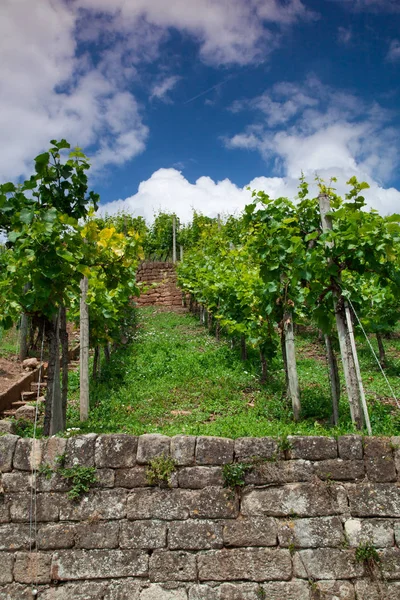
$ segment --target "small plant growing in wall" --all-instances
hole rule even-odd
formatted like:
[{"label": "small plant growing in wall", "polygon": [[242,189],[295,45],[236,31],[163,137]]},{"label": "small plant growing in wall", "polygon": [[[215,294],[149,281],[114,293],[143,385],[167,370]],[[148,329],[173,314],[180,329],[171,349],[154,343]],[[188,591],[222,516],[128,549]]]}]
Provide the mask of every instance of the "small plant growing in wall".
[{"label": "small plant growing in wall", "polygon": [[286,461],[289,457],[290,450],[292,449],[292,445],[289,439],[287,434],[281,436],[278,441],[278,451],[280,451],[283,455]]},{"label": "small plant growing in wall", "polygon": [[172,482],[171,478],[176,469],[176,465],[172,458],[164,455],[161,455],[151,460],[146,470],[146,479],[149,485],[153,485],[166,486],[171,487]]},{"label": "small plant growing in wall", "polygon": [[264,588],[260,585],[257,588],[256,593],[257,599],[260,600],[266,600],[266,593]]},{"label": "small plant growing in wall", "polygon": [[379,566],[380,561],[380,557],[375,547],[372,543],[367,541],[367,542],[360,543],[356,549],[355,554],[356,561],[364,564],[366,567],[371,577],[374,578],[375,576],[376,567]]},{"label": "small plant growing in wall", "polygon": [[72,486],[70,491],[68,493],[68,497],[72,500],[77,500],[84,494],[89,491],[91,485],[97,481],[96,473],[96,469],[93,467],[79,466],[77,465],[70,468],[60,468],[58,471],[63,478],[71,481]]},{"label": "small plant growing in wall", "polygon": [[228,487],[232,489],[236,489],[237,487],[241,487],[245,485],[245,477],[246,473],[252,469],[252,465],[245,463],[233,463],[231,464],[225,464],[223,468],[222,472],[224,483],[224,487]]}]

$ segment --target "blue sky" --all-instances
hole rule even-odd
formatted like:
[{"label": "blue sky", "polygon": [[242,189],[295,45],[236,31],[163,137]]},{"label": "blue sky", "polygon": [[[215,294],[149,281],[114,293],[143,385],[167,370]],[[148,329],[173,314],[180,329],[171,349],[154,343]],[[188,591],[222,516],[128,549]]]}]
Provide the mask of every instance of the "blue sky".
[{"label": "blue sky", "polygon": [[370,183],[369,203],[383,212],[399,211],[400,0],[168,0],[2,0],[0,7],[1,80],[0,101],[0,180],[16,179],[30,173],[33,156],[45,149],[50,139],[65,137],[92,156],[91,184],[101,195],[103,211],[127,210],[150,217],[157,208],[177,211],[183,220],[189,218],[192,208],[212,215],[240,210],[249,199],[248,186],[276,195],[294,196],[301,169],[311,182],[317,172],[321,177],[339,176],[338,190],[343,191],[345,181],[354,174]]}]

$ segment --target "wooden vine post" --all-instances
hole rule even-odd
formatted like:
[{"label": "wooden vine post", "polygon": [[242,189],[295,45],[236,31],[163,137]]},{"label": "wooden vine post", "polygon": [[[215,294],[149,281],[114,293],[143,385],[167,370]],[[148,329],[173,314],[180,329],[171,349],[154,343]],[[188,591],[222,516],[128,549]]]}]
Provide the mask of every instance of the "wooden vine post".
[{"label": "wooden vine post", "polygon": [[89,309],[86,301],[88,289],[88,278],[83,276],[80,286],[81,290],[80,307],[80,420],[85,422],[88,418],[89,410]]},{"label": "wooden vine post", "polygon": [[176,217],[177,216],[173,215],[173,223],[172,221],[173,229],[173,263],[175,264],[177,260],[176,245]]},{"label": "wooden vine post", "polygon": [[293,313],[286,309],[283,316],[283,322],[284,340],[287,376],[287,381],[289,394],[292,404],[294,420],[299,421],[301,409],[300,392],[297,369],[295,351],[295,346],[293,322]]},{"label": "wooden vine post", "polygon": [[[370,428],[368,414],[362,403],[362,387],[361,376],[357,376],[356,361],[358,362],[354,340],[352,344],[345,307],[345,300],[337,285],[333,290],[335,317],[344,374],[352,421],[358,429],[362,429],[364,424],[363,412],[367,414],[366,423],[370,434]],[[322,227],[324,231],[328,230],[332,230],[332,221],[328,214],[331,209],[329,195],[322,193],[319,196],[319,203]],[[328,242],[331,248],[334,242]]]}]

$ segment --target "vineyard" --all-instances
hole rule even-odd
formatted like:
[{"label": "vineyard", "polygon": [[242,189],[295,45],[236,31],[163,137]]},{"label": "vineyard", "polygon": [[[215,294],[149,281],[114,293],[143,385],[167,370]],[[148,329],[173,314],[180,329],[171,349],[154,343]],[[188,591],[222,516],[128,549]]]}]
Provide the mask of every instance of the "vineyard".
[{"label": "vineyard", "polygon": [[[400,215],[383,216],[367,207],[362,191],[369,186],[351,178],[344,199],[336,194],[333,180],[327,184],[318,180],[318,195],[313,197],[305,180],[301,178],[297,199],[274,198],[257,191],[241,215],[213,218],[194,213],[192,223],[180,224],[177,215],[159,213],[150,227],[143,218],[125,214],[99,217],[96,212],[99,197],[88,189],[89,159],[78,149],[70,151],[67,141],[53,141],[49,151],[35,158],[35,174],[22,184],[5,183],[0,188],[0,228],[7,239],[0,255],[0,326],[4,331],[19,324],[20,358],[33,353],[48,361],[47,382],[43,434],[50,435],[72,427],[87,431],[147,431],[207,433],[227,436],[355,431],[393,435],[400,432],[397,325],[399,320],[400,248]],[[177,272],[183,303],[193,315],[169,315],[135,307],[135,298],[153,285],[135,279],[142,258],[163,260],[180,255]],[[68,373],[68,332],[72,325],[81,330],[81,374]],[[89,349],[91,355],[90,408],[88,400]]]}]

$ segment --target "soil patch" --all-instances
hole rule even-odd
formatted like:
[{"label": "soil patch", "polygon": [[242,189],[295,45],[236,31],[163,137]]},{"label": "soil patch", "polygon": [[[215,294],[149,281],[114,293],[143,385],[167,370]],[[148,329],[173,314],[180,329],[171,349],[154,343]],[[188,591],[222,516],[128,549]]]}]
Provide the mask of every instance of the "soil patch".
[{"label": "soil patch", "polygon": [[20,364],[20,363],[3,358],[0,357],[0,393],[6,392],[9,388],[25,374]]}]

